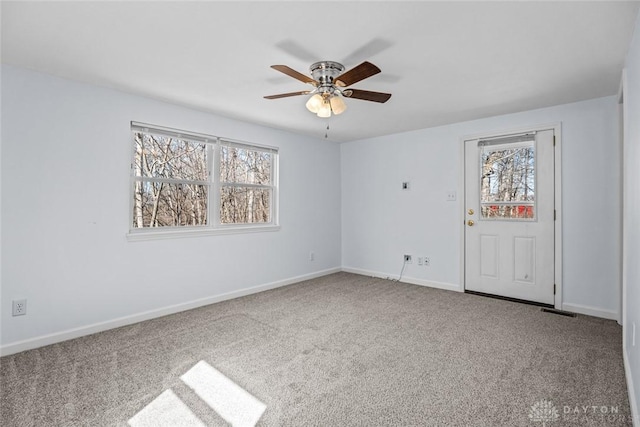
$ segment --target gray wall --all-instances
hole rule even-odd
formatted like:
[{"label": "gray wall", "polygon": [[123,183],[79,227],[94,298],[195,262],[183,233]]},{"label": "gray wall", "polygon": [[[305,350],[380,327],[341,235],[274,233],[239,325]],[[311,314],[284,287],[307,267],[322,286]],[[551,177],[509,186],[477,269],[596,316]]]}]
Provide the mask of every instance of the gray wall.
[{"label": "gray wall", "polygon": [[[340,267],[340,152],[337,144],[231,120],[136,96],[3,65],[2,70],[2,324],[1,343],[4,347],[27,340],[26,348],[212,301],[221,296],[263,285],[278,284]],[[135,242],[125,239],[130,225],[130,204],[131,120],[237,139],[280,148],[280,231]],[[11,317],[11,299],[28,298],[27,316]],[[309,251],[315,251],[315,261],[309,261]]]},{"label": "gray wall", "polygon": [[[625,126],[624,167],[624,272],[623,278],[626,290],[624,306],[625,364],[634,419],[638,426],[640,414],[638,410],[640,406],[640,315],[639,311],[640,303],[640,14],[636,22],[635,32],[627,58],[626,67],[626,79],[624,91]],[[635,346],[633,334],[635,328]]]},{"label": "gray wall", "polygon": [[[342,144],[342,238],[343,268],[383,276],[398,276],[402,266],[402,253],[430,257],[431,267],[419,267],[415,261],[405,269],[403,277],[414,282],[462,291],[461,265],[463,193],[461,179],[462,158],[461,141],[465,136],[494,132],[498,135],[509,130],[561,123],[563,268],[563,305],[565,309],[619,320],[621,283],[621,242],[620,229],[621,207],[620,147],[618,132],[617,97],[606,97],[587,101]],[[447,190],[457,190],[457,201],[451,202],[446,200]],[[401,181],[411,181],[410,191],[401,191]]]}]

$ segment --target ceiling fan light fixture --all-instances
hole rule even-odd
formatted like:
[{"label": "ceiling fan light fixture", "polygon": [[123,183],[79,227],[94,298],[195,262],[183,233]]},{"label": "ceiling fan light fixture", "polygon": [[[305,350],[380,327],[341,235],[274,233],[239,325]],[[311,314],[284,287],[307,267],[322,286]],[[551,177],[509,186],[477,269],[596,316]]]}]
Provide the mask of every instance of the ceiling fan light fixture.
[{"label": "ceiling fan light fixture", "polygon": [[318,113],[324,101],[322,96],[317,93],[310,97],[306,104],[306,108],[311,112],[314,113]]},{"label": "ceiling fan light fixture", "polygon": [[335,94],[337,95],[332,96],[330,100],[330,104],[332,112],[337,115],[342,114],[347,108],[347,106],[343,99],[341,95]]},{"label": "ceiling fan light fixture", "polygon": [[322,104],[318,111],[317,112],[317,116],[323,118],[329,118],[331,115],[331,106],[329,101],[327,100],[323,100]]}]

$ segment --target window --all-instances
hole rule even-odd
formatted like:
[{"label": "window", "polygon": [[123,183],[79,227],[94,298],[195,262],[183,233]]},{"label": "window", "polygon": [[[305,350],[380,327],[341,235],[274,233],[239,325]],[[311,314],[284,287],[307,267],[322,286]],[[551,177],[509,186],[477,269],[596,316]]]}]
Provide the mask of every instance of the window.
[{"label": "window", "polygon": [[[480,170],[481,178],[480,198],[482,219],[521,219],[530,220],[535,219],[535,142],[532,136],[528,136],[518,137],[518,142],[505,143],[501,141],[496,141],[491,143],[481,142],[482,148],[480,155],[481,166]],[[512,140],[516,138],[508,138]]]},{"label": "window", "polygon": [[243,223],[271,223],[272,177],[272,167],[273,153],[223,141],[220,148],[220,179],[221,183],[220,212],[220,222],[224,224]]},{"label": "window", "polygon": [[245,230],[252,231],[277,228],[277,149],[239,142],[213,136],[175,130],[132,122],[133,155],[132,170],[132,217],[130,235],[147,234],[151,231],[217,232]]}]

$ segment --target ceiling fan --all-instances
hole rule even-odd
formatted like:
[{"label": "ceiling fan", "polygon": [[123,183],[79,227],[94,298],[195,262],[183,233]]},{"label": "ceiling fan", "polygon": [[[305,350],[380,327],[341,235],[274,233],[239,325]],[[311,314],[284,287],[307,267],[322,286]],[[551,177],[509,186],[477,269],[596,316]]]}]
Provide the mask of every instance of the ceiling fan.
[{"label": "ceiling fan", "polygon": [[330,117],[332,113],[337,115],[345,111],[347,107],[343,97],[382,103],[386,102],[392,94],[347,88],[347,87],[381,72],[379,68],[373,64],[366,61],[350,70],[345,72],[345,68],[342,64],[332,61],[321,61],[310,65],[310,71],[312,78],[297,71],[285,65],[271,65],[272,68],[298,80],[313,85],[314,89],[310,90],[263,96],[267,99],[277,99],[287,97],[312,94],[306,104],[308,110],[320,117]]}]

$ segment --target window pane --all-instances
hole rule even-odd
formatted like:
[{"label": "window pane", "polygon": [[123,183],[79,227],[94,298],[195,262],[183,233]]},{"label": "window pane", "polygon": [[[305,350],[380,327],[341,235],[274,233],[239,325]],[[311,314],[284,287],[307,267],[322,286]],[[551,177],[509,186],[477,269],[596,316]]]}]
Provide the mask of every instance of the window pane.
[{"label": "window pane", "polygon": [[500,206],[494,205],[482,205],[482,216],[485,218],[498,218],[521,219],[534,219],[534,207],[531,205],[504,205]]},{"label": "window pane", "polygon": [[267,152],[228,146],[221,146],[220,178],[222,182],[232,183],[255,184],[270,185],[271,181],[272,154]]},{"label": "window pane", "polygon": [[205,181],[207,180],[206,145],[202,143],[198,143],[176,138],[139,132],[134,132],[135,148],[135,176]]},{"label": "window pane", "polygon": [[[533,218],[535,210],[533,205],[535,204],[535,156],[533,142],[524,147],[501,149],[486,149],[481,152],[481,180],[480,197],[482,209],[482,217],[487,218]],[[492,206],[494,202],[499,202]]]},{"label": "window pane", "polygon": [[171,184],[158,182],[136,181],[134,191],[133,228],[179,226],[198,226],[207,224],[207,186],[192,184]]},{"label": "window pane", "polygon": [[271,222],[271,197],[272,193],[270,189],[239,187],[223,187],[221,193],[220,215],[222,224],[255,223],[267,223]]}]

